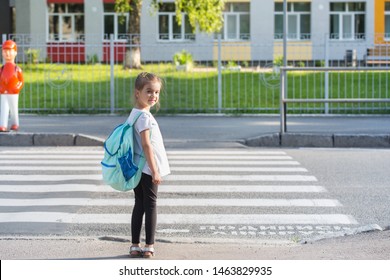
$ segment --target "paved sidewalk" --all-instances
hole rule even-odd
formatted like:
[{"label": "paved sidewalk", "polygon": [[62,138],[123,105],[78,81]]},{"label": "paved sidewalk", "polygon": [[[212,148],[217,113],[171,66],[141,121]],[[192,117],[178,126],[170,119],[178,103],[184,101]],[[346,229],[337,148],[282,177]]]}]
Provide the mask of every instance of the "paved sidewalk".
[{"label": "paved sidewalk", "polygon": [[[240,242],[210,242],[194,243],[190,241],[186,242],[163,242],[158,239],[155,245],[156,255],[154,259],[159,260],[390,260],[390,230],[385,231],[376,231],[354,235],[321,240],[305,244],[295,243],[273,243],[257,241],[248,242],[244,240]],[[130,259],[128,255],[130,244],[129,240],[117,241],[101,240],[97,238],[79,237],[72,238],[68,237],[37,237],[31,238],[25,237],[18,239],[0,239],[0,259],[84,259],[91,260]]]},{"label": "paved sidewalk", "polygon": [[[188,146],[209,147],[245,144],[251,146],[274,146],[294,147],[298,146],[315,147],[375,147],[390,148],[390,116],[344,116],[340,117],[320,116],[289,116],[287,123],[288,133],[280,136],[280,120],[278,116],[230,116],[208,115],[179,115],[175,116],[157,116],[158,121],[167,147],[172,148],[179,148]],[[60,141],[55,139],[51,142],[46,139],[55,134],[79,135],[96,138],[101,142],[105,139],[115,126],[125,121],[127,116],[97,115],[51,115],[47,116],[35,115],[21,115],[20,120],[21,130],[17,133],[0,133],[0,145],[13,144],[17,147],[18,143],[15,134],[20,138],[30,137],[31,139],[25,139],[24,146],[31,144],[38,145],[43,145],[47,143],[61,145]],[[83,139],[79,142],[85,145],[88,141]],[[97,144],[93,140],[92,145]]]}]

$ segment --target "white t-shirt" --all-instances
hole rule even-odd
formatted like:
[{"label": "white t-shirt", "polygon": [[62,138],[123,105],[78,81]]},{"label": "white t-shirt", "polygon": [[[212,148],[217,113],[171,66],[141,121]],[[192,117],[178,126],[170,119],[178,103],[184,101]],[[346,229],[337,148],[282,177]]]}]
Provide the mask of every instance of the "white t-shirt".
[{"label": "white t-shirt", "polygon": [[[134,125],[135,138],[134,147],[134,152],[139,155],[142,151],[142,146],[140,133],[145,130],[150,129],[151,133],[151,145],[152,143],[156,163],[159,169],[160,176],[165,176],[170,174],[170,169],[168,160],[161,133],[157,122],[153,116],[150,112],[133,108],[127,120],[130,125],[140,112],[142,113]],[[146,163],[142,172],[149,175],[152,175],[151,171],[147,162]],[[135,163],[137,160],[135,157]]]}]

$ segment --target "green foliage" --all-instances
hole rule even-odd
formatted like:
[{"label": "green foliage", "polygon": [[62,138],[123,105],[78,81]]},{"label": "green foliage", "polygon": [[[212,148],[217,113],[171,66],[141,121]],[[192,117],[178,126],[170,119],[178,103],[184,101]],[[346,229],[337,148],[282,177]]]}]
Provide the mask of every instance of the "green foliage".
[{"label": "green foliage", "polygon": [[193,58],[191,53],[185,50],[180,51],[182,52],[175,53],[173,57],[173,61],[175,65],[182,65],[193,64]]},{"label": "green foliage", "polygon": [[318,61],[318,59],[315,63],[315,66],[318,67],[325,67],[325,61],[324,60]]},{"label": "green foliage", "polygon": [[128,0],[115,0],[115,11],[118,13],[125,13],[129,12],[131,8],[130,5],[130,1]]},{"label": "green foliage", "polygon": [[[121,24],[123,24],[125,20],[124,14],[130,12],[131,10],[130,1],[128,0],[115,0],[115,8],[114,8],[116,12],[120,14],[119,20]],[[133,1],[135,1],[134,0],[130,0]],[[137,1],[139,0],[136,0]]]},{"label": "green foliage", "polygon": [[97,54],[92,54],[94,55],[88,55],[87,58],[87,63],[90,64],[95,64],[99,62],[99,58]]},{"label": "green foliage", "polygon": [[181,19],[182,19],[181,14],[184,13],[188,14],[189,21],[193,31],[198,27],[200,31],[204,32],[209,33],[219,32],[223,25],[223,14],[224,4],[225,0],[175,0],[176,8],[176,18],[180,26],[182,24]]},{"label": "green foliage", "polygon": [[234,61],[228,61],[227,66],[228,67],[236,67],[239,65]]},{"label": "green foliage", "polygon": [[25,54],[27,58],[27,63],[30,64],[37,64],[39,61],[40,50],[38,49],[33,49],[29,48],[25,53]]},{"label": "green foliage", "polygon": [[[196,28],[203,32],[210,33],[219,32],[223,25],[223,12],[224,8],[225,0],[175,0],[176,10],[176,19],[179,25],[183,24],[181,23],[182,18],[180,14],[185,13],[188,15],[189,21],[194,32]],[[131,11],[131,6],[132,2],[136,1],[141,7],[142,3],[142,0],[115,0],[115,12],[122,14],[127,13]],[[156,10],[161,0],[152,0],[150,8]],[[123,21],[125,17],[121,17],[120,20]]]},{"label": "green foliage", "polygon": [[273,65],[276,66],[283,66],[283,56],[277,56],[274,58]]}]

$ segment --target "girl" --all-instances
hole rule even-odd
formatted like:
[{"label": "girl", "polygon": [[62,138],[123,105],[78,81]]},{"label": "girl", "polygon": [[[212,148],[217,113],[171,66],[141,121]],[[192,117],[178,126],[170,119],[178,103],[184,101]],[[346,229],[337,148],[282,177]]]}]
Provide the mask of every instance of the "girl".
[{"label": "girl", "polygon": [[[142,257],[149,258],[154,256],[154,249],[155,233],[157,221],[157,212],[156,205],[158,186],[162,181],[162,178],[170,173],[170,169],[161,133],[158,125],[155,119],[150,112],[151,107],[155,106],[158,110],[160,93],[162,89],[162,80],[157,76],[151,73],[143,72],[136,78],[134,91],[135,105],[130,114],[128,121],[131,124],[135,117],[142,113],[134,125],[135,135],[134,150],[135,154],[141,154],[142,150],[146,159],[146,164],[142,171],[141,181],[134,190],[135,198],[135,203],[132,214],[131,226],[132,240],[132,244],[130,250],[130,257]],[[145,215],[145,230],[146,234],[145,247],[141,250],[140,243],[140,236],[144,213]]]}]

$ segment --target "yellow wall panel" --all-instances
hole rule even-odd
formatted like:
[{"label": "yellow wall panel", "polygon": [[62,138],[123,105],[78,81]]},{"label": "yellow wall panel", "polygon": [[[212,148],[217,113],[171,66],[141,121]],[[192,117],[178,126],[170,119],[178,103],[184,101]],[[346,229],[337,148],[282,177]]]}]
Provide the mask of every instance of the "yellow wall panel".
[{"label": "yellow wall panel", "polygon": [[[308,60],[312,60],[313,48],[311,42],[304,42],[306,43],[298,42],[289,42],[287,46],[287,60],[297,60],[301,61]],[[282,43],[278,43],[274,45],[274,58],[278,57],[283,56],[283,45]]]},{"label": "yellow wall panel", "polygon": [[[243,43],[241,44],[236,42],[234,43],[222,43],[221,52],[221,59],[224,61],[228,61],[232,60],[237,61],[244,61],[251,60],[251,49],[250,45],[247,44],[249,43]],[[213,56],[214,60],[218,60],[218,47],[216,44],[213,49]]]}]

